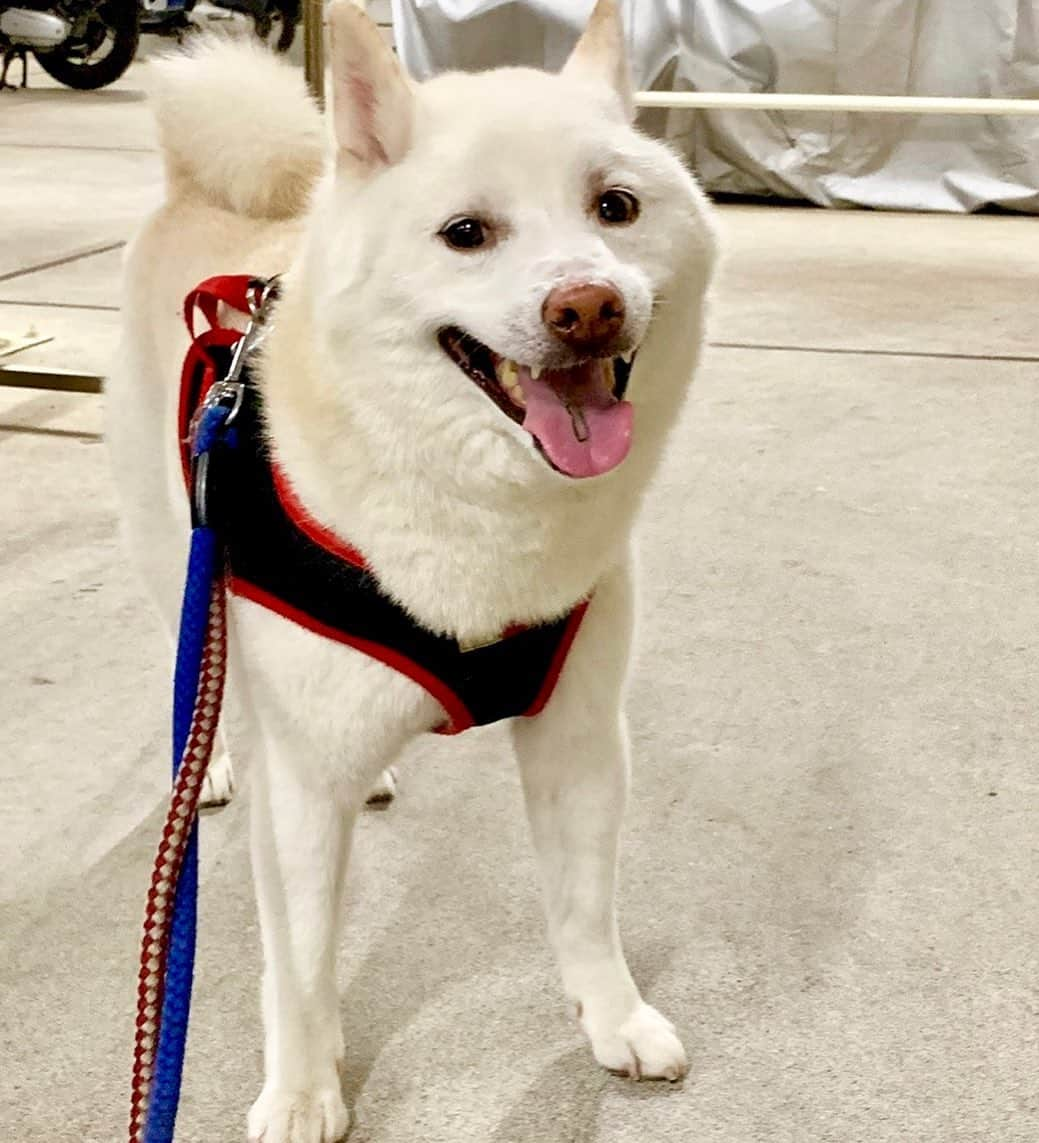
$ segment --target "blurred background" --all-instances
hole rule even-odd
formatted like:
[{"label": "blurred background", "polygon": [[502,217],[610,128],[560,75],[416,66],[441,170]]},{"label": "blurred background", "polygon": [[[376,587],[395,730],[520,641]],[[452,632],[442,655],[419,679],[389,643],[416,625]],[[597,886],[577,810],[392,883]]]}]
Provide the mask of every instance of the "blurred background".
[{"label": "blurred background", "polygon": [[[822,93],[890,96],[1039,97],[1039,9],[1033,0],[622,0],[637,87],[644,90],[738,93]],[[710,192],[806,200],[821,205],[917,210],[969,211],[992,205],[1039,212],[1039,118],[865,115],[842,112],[757,112],[710,110],[645,113],[643,125],[675,141]],[[563,62],[587,10],[584,0],[393,0],[393,14],[401,53],[411,73],[424,77],[449,67],[482,68],[510,61],[557,69]]]}]

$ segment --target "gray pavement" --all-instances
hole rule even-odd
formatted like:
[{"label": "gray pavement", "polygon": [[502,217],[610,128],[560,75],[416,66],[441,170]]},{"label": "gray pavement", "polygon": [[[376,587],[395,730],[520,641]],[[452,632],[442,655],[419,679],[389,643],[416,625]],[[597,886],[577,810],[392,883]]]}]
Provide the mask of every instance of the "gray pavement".
[{"label": "gray pavement", "polygon": [[[645,517],[641,650],[630,706],[636,748],[633,800],[623,874],[623,920],[631,962],[649,997],[681,1025],[693,1066],[683,1087],[636,1086],[599,1073],[565,1014],[547,951],[517,783],[498,730],[418,744],[405,761],[400,802],[360,824],[342,958],[341,1006],[358,1143],[1027,1143],[1039,1139],[1037,576],[1039,572],[1039,351],[1035,315],[1039,235],[1034,218],[929,217],[730,207],[722,213],[729,244],[705,367]],[[0,728],[0,1141],[106,1143],[123,1138],[139,918],[164,789],[169,651],[116,543],[111,480],[99,435],[101,398],[0,389]],[[55,340],[7,361],[104,371],[116,329],[118,247],[161,191],[136,67],[119,88],[88,97],[47,87],[0,95],[0,330],[35,327]],[[237,1141],[260,1080],[257,935],[245,854],[247,794],[204,826],[200,962],[179,1138],[185,1143]]]}]

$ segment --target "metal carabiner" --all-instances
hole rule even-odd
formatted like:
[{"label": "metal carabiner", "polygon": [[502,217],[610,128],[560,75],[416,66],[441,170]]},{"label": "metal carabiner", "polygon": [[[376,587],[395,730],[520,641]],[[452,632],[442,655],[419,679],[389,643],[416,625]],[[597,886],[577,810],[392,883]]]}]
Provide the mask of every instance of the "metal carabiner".
[{"label": "metal carabiner", "polygon": [[[207,498],[211,448],[237,417],[244,403],[245,387],[241,374],[247,358],[262,342],[267,332],[268,306],[277,291],[277,276],[268,280],[251,279],[246,294],[250,317],[245,329],[233,348],[231,360],[225,376],[211,386],[192,417],[188,434],[192,457],[192,505],[194,526],[208,526]],[[206,416],[219,406],[225,406],[226,412],[205,436],[211,437],[199,448],[200,429]]]},{"label": "metal carabiner", "polygon": [[192,466],[192,528],[209,526],[207,499],[208,479],[208,471],[210,455],[208,451],[195,457]]},{"label": "metal carabiner", "polygon": [[[222,380],[224,385],[237,384],[247,356],[261,345],[267,333],[267,322],[269,301],[277,294],[278,278],[275,276],[267,280],[255,279],[251,280],[247,292],[247,303],[249,307],[250,319],[241,338],[236,343],[226,377]],[[241,405],[241,390],[228,417],[228,423],[237,415]]]}]

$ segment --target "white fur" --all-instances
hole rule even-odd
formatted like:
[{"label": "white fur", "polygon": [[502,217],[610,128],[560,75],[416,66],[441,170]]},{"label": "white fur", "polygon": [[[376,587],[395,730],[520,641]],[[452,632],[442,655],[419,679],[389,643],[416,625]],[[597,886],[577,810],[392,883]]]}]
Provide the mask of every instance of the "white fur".
[{"label": "white fur", "polygon": [[[314,147],[326,132],[296,80],[249,47],[206,47],[199,60],[167,64],[157,108],[171,177],[169,202],[147,223],[127,258],[126,335],[107,401],[112,454],[124,498],[128,541],[170,625],[175,619],[188,522],[175,445],[174,392],[186,338],[177,317],[181,297],[210,273],[285,273],[283,291],[260,371],[272,448],[311,514],[364,551],[384,588],[428,627],[467,640],[494,634],[509,623],[547,621],[595,594],[554,696],[542,716],[515,724],[514,739],[542,873],[550,933],[567,993],[602,1065],[634,1075],[678,1078],[686,1057],[670,1023],[643,1002],[625,964],[613,908],[618,833],[627,789],[628,749],[622,703],[633,621],[630,531],[696,364],[714,243],[704,200],[677,157],[630,128],[614,4],[601,0],[595,31],[564,75],[509,70],[406,84],[366,18],[344,2],[330,9],[339,150],[318,178]],[[335,988],[335,946],[352,822],[406,741],[437,726],[444,714],[424,689],[382,665],[238,598],[231,609],[233,719],[249,725],[254,779],[253,856],[265,956],[266,1083],[250,1117],[250,1135],[267,1143],[329,1143],[348,1126],[337,1077],[346,1057]],[[627,461],[606,476],[574,481],[549,468],[526,432],[503,415],[440,350],[434,335],[443,324],[458,324],[494,348],[527,364],[551,364],[557,352],[540,319],[541,303],[554,284],[609,280],[625,295],[628,343],[640,346],[628,393],[635,407],[635,441]],[[491,249],[460,255],[436,237],[446,220],[473,211],[494,217],[501,233]],[[598,188],[620,184],[640,197],[643,213],[630,228],[604,228],[588,207]]]},{"label": "white fur", "polygon": [[[286,218],[301,213],[312,185],[325,163],[325,135],[320,118],[306,96],[301,72],[286,67],[257,40],[240,40],[230,53],[227,43],[216,38],[202,41],[190,55],[170,55],[155,62],[157,77],[153,95],[171,199],[195,186],[224,209],[262,219]],[[256,115],[263,115],[270,146],[235,146],[232,133],[256,134]],[[240,77],[245,71],[251,76],[247,91],[262,94],[262,104],[255,107],[244,101]],[[230,57],[236,59],[235,67],[226,66]]]}]

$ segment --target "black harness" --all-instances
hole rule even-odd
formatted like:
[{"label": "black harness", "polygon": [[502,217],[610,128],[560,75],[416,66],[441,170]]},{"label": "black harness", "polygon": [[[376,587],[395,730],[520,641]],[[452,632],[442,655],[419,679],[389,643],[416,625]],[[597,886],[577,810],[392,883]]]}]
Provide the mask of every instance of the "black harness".
[{"label": "black harness", "polygon": [[[429,631],[382,591],[362,556],[310,517],[273,461],[263,432],[262,399],[245,362],[239,379],[244,382],[242,405],[235,417],[232,445],[218,450],[210,460],[207,501],[210,518],[225,543],[230,590],[310,630],[368,654],[419,683],[446,709],[448,721],[437,730],[449,734],[514,717],[537,715],[548,702],[587,607],[584,601],[555,623],[510,630],[491,644],[464,650],[455,639]],[[189,354],[181,382],[181,440],[213,377],[225,377],[234,347],[209,342],[202,353]]]}]

